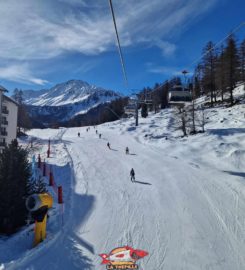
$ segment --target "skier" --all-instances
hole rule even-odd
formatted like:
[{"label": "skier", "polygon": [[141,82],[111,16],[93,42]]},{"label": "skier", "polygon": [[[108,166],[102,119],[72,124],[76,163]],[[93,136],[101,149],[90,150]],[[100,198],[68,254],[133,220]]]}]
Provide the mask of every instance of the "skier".
[{"label": "skier", "polygon": [[101,139],[101,134],[99,134],[99,138]]},{"label": "skier", "polygon": [[78,132],[78,137],[80,137],[80,132]]},{"label": "skier", "polygon": [[98,131],[96,129],[96,134],[98,134]]},{"label": "skier", "polygon": [[110,150],[111,148],[110,147],[110,143],[108,141],[107,146]]},{"label": "skier", "polygon": [[126,154],[129,154],[129,149],[130,148],[126,147]]},{"label": "skier", "polygon": [[135,182],[135,173],[133,167],[130,172],[131,180],[133,182]]}]

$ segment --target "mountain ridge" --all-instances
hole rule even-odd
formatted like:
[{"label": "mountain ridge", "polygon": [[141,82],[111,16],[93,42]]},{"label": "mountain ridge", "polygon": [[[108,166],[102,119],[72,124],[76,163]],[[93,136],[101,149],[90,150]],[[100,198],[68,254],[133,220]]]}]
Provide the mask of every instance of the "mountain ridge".
[{"label": "mountain ridge", "polygon": [[23,96],[25,104],[29,105],[40,106],[59,106],[71,104],[85,100],[90,96],[93,95],[109,97],[122,97],[122,95],[117,92],[92,85],[91,85],[84,81],[80,80],[73,80],[75,79],[64,82],[57,84],[49,89],[42,89],[37,91],[31,90],[23,90]]},{"label": "mountain ridge", "polygon": [[81,114],[86,115],[90,110],[99,106],[100,105],[109,103],[115,100],[123,97],[123,95],[117,92],[92,85],[84,81],[80,80],[69,80],[69,81],[62,83],[57,84],[49,89],[42,89],[38,91],[32,90],[23,90],[23,101],[26,105],[29,115],[37,120],[40,119],[41,123],[45,118],[45,123],[46,127],[50,122],[63,122],[68,121]]}]

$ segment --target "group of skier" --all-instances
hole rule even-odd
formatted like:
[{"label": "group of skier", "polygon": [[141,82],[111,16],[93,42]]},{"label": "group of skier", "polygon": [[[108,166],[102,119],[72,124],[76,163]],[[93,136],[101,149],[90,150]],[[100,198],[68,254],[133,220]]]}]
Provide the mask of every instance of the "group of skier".
[{"label": "group of skier", "polygon": [[[131,181],[134,182],[135,182],[135,172],[133,168],[132,168],[130,172]],[[129,149],[127,146],[125,150],[126,155],[130,154],[129,153]],[[107,144],[107,146],[111,151],[111,147],[109,141]]]},{"label": "group of skier", "polygon": [[[90,127],[89,127],[86,129],[87,133],[90,129]],[[98,130],[96,128],[96,134],[98,134]],[[78,132],[78,137],[80,137],[80,132]],[[99,138],[101,138],[102,134],[99,134]],[[94,128],[95,130],[95,125]]]},{"label": "group of skier", "polygon": [[[135,172],[133,168],[132,168],[130,172],[131,181],[134,182],[135,182]],[[129,149],[127,146],[125,150],[126,155],[130,154],[129,153]],[[107,144],[107,146],[111,151],[111,147],[109,141]],[[88,132],[90,129],[91,128],[87,128],[86,131]],[[98,134],[98,130],[96,128],[96,134]],[[78,137],[80,137],[80,132],[78,132]],[[101,138],[101,135],[103,134],[99,134],[99,138]]]}]

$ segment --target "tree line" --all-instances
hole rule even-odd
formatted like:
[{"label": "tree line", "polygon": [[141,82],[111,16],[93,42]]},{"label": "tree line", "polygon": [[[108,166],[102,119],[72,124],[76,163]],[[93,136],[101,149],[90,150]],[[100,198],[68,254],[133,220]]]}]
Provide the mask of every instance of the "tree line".
[{"label": "tree line", "polygon": [[233,34],[226,39],[226,44],[216,48],[214,44],[211,40],[207,43],[203,50],[203,57],[201,62],[196,66],[193,78],[193,88],[194,97],[198,97],[204,94],[208,95],[210,98],[210,105],[212,108],[216,102],[217,104],[219,98],[222,103],[225,101],[229,103],[232,106],[235,102],[233,93],[234,89],[239,82],[244,83],[245,81],[245,39],[239,44]]},{"label": "tree line", "polygon": [[[222,103],[227,102],[232,106],[235,102],[233,92],[238,83],[245,83],[245,39],[238,43],[234,35],[230,35],[226,40],[225,44],[218,47],[211,41],[208,42],[203,49],[203,56],[194,69],[193,75],[188,79],[187,84],[192,93],[194,99],[204,95],[210,97],[210,101],[208,104],[211,108],[217,103]],[[151,100],[152,104],[147,106],[148,110],[157,112],[160,108],[162,109],[168,107],[168,93],[174,85],[179,85],[183,82],[180,77],[173,77],[173,78],[166,80],[161,84],[157,83],[152,87],[146,87],[141,90],[139,94],[140,101],[144,101]],[[142,105],[145,111],[144,105]]]}]

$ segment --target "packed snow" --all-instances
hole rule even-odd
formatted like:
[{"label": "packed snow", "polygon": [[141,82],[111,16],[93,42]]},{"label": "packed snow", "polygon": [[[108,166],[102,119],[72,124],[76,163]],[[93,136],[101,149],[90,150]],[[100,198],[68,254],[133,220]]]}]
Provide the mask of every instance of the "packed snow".
[{"label": "packed snow", "polygon": [[[205,110],[205,116],[208,121],[205,127],[207,132],[181,138],[181,133],[173,127],[173,109],[167,109],[155,114],[150,114],[148,118],[139,120],[140,124],[136,128],[134,118],[124,119],[95,127],[69,128],[34,130],[28,131],[29,139],[35,137],[33,153],[46,157],[48,139],[51,139],[51,158],[45,160],[52,165],[57,184],[63,186],[64,194],[64,212],[56,202],[49,215],[47,239],[36,248],[32,250],[32,224],[11,237],[0,239],[0,269],[28,269],[33,270],[50,269],[106,269],[105,265],[101,265],[100,253],[108,253],[114,248],[126,245],[147,251],[149,255],[138,261],[139,269],[157,270],[172,269],[195,270],[199,269],[212,270],[238,270],[245,269],[245,170],[245,104],[240,104],[229,108],[222,107]],[[129,173],[133,167],[136,174],[136,181],[131,183]],[[129,155],[125,154],[125,146],[129,146]],[[21,143],[25,146],[29,140],[23,139]],[[107,146],[107,142],[111,144],[111,150]],[[97,134],[102,134],[101,140]]]}]

